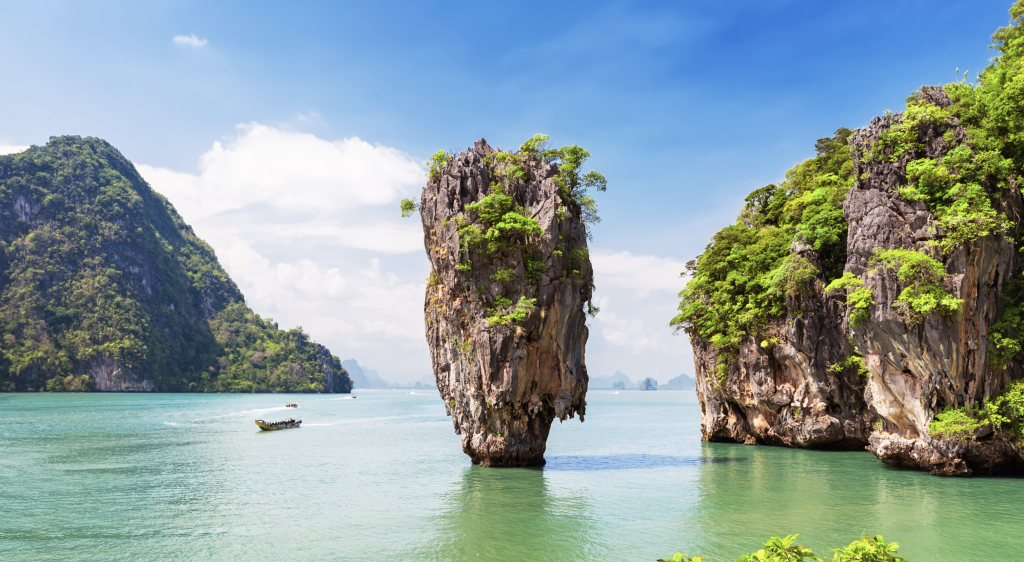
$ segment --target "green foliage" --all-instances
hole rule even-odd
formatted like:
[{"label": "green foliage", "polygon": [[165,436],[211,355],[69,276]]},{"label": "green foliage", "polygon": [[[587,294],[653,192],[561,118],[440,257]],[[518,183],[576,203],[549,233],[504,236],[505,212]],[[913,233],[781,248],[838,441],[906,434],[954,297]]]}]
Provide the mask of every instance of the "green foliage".
[{"label": "green foliage", "polygon": [[[908,562],[907,559],[897,556],[898,542],[887,543],[882,536],[876,535],[872,537],[864,537],[851,543],[845,548],[833,549],[833,562]],[[819,562],[824,562],[814,555],[811,549],[794,544],[798,534],[781,537],[773,535],[759,551],[739,557],[736,562],[801,562],[808,560]],[[658,560],[658,562],[698,562],[708,560],[701,557],[690,557],[686,554],[677,553],[672,557]]]},{"label": "green foliage", "polygon": [[517,243],[525,244],[529,236],[540,236],[544,233],[537,220],[529,216],[526,210],[515,205],[514,201],[510,196],[500,193],[492,193],[475,203],[466,206],[465,211],[469,217],[476,216],[486,229],[484,232],[464,218],[466,224],[459,229],[461,247],[463,251],[468,250],[470,246],[487,241],[487,253],[493,254],[500,251],[512,249]]},{"label": "green foliage", "polygon": [[983,401],[980,407],[976,404],[955,408],[948,406],[929,422],[929,434],[935,437],[953,440],[969,441],[980,428],[988,426],[997,431],[1004,431],[1011,438],[1024,446],[1024,378],[1010,383],[1000,395]]},{"label": "green foliage", "polygon": [[432,180],[437,181],[440,177],[440,171],[442,167],[446,165],[453,156],[442,150],[440,150],[430,157],[426,164],[428,167],[428,177]]},{"label": "green foliage", "polygon": [[54,377],[46,381],[44,389],[48,392],[88,392],[94,390],[95,384],[91,376],[87,375],[76,376],[74,375],[68,375],[65,377]]},{"label": "green foliage", "polygon": [[[337,357],[327,353],[326,349],[312,341],[301,329],[280,330],[274,321],[262,318],[243,303],[236,303],[228,306],[209,322],[223,355],[209,370],[210,377],[203,376],[198,390],[210,392],[347,392],[351,390],[351,382]],[[332,388],[328,388],[327,371],[330,367],[336,375]]]},{"label": "green foliage", "polygon": [[817,560],[810,549],[794,544],[795,540],[799,535],[791,535],[784,537],[773,536],[763,545],[763,548],[753,553],[741,557],[735,562],[801,562],[805,560]]},{"label": "green foliage", "polygon": [[817,280],[818,270],[808,259],[798,254],[791,254],[783,259],[777,267],[769,272],[766,280],[769,287],[775,294],[788,296],[813,293],[815,280]]},{"label": "green foliage", "polygon": [[493,281],[504,284],[509,283],[514,279],[514,272],[510,269],[500,269],[490,276],[490,279]]},{"label": "green foliage", "polygon": [[591,157],[590,153],[577,145],[571,145],[555,150],[544,150],[543,155],[548,161],[558,165],[559,173],[554,179],[558,183],[563,201],[580,209],[581,217],[585,225],[591,225],[600,222],[600,218],[597,214],[597,208],[596,201],[588,195],[590,190],[606,192],[607,186],[607,181],[604,175],[596,171],[581,172],[582,165]]},{"label": "green foliage", "polygon": [[851,368],[855,368],[859,379],[866,384],[867,378],[870,374],[863,356],[855,350],[843,361],[830,365],[828,371],[838,374]]},{"label": "green foliage", "polygon": [[[755,190],[749,195],[736,223],[719,231],[700,257],[686,265],[692,279],[680,294],[679,312],[669,325],[710,341],[717,351],[717,378],[722,381],[742,342],[752,335],[761,335],[771,323],[787,315],[786,298],[812,292],[818,281],[838,278],[845,263],[847,226],[842,214],[842,203],[853,182],[851,154],[847,145],[850,129],[838,129],[833,137],[818,140],[816,148],[818,155],[799,164],[787,172],[785,181]],[[820,271],[802,256],[791,256],[790,248],[794,238],[813,247],[824,267]]]},{"label": "green foliage", "polygon": [[955,298],[942,286],[946,273],[942,263],[922,252],[914,250],[898,249],[887,250],[877,249],[870,262],[887,269],[896,269],[898,278],[902,284],[908,285],[894,302],[893,306],[908,324],[920,323],[930,312],[935,311],[947,315],[951,315],[961,310],[964,301]]},{"label": "green foliage", "polygon": [[687,554],[677,552],[672,557],[663,559],[658,559],[658,562],[700,562],[708,559],[706,557],[702,557],[696,556],[692,557]]},{"label": "green foliage", "polygon": [[525,320],[536,308],[536,298],[527,299],[525,296],[521,296],[518,302],[514,304],[508,299],[502,296],[498,296],[495,300],[493,307],[491,309],[491,315],[487,319],[489,326],[500,325],[518,324]]},{"label": "green foliage", "polygon": [[540,260],[538,254],[530,253],[524,255],[525,278],[533,283],[539,281],[541,276],[547,271],[547,266],[544,262]]},{"label": "green foliage", "polygon": [[846,296],[846,304],[850,311],[850,324],[854,326],[860,325],[870,317],[870,307],[875,304],[873,292],[869,289],[863,287],[864,282],[849,272],[845,272],[841,278],[833,280],[825,289],[825,293],[834,293],[842,291],[849,291]]},{"label": "green foliage", "polygon": [[999,320],[990,327],[989,334],[989,341],[991,345],[989,354],[991,362],[997,366],[1005,363],[1010,359],[1019,355],[1022,349],[1022,337],[1024,337],[1024,274],[1019,273],[1010,280],[1004,291],[1005,296],[1003,306]]},{"label": "green foliage", "polygon": [[966,441],[972,437],[975,432],[985,424],[972,416],[967,407],[961,408],[954,408],[948,405],[942,412],[938,414],[929,423],[929,434],[933,436],[953,440]]},{"label": "green foliage", "polygon": [[833,550],[834,555],[833,562],[909,562],[905,558],[897,556],[898,542],[887,543],[880,534],[873,537],[863,537],[859,540],[852,542],[848,547]]},{"label": "green foliage", "polygon": [[418,210],[418,206],[417,202],[415,198],[410,199],[406,198],[401,200],[400,205],[401,216],[404,218],[409,218],[412,214]]},{"label": "green foliage", "polygon": [[[239,343],[220,337],[216,328],[226,310],[248,309],[240,292],[218,263],[212,249],[200,240],[163,197],[151,190],[129,161],[100,138],[53,137],[45,147],[34,147],[22,153],[0,157],[0,309],[0,390],[48,389],[54,391],[88,390],[91,386],[90,369],[113,364],[153,381],[161,391],[222,389],[213,383],[227,366],[236,366],[242,358],[231,353]],[[315,370],[302,368],[304,389],[316,377]],[[348,380],[342,369],[336,381]]]}]

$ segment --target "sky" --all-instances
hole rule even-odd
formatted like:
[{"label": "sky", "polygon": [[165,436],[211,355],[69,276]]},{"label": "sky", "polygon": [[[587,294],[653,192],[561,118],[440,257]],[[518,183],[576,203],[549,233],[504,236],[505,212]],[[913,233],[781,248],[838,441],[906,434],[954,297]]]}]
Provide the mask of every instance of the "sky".
[{"label": "sky", "polygon": [[990,62],[990,34],[1008,21],[1008,1],[863,1],[486,2],[265,2],[5,0],[0,7],[0,152],[10,152],[64,134],[101,137],[117,147],[212,247],[255,311],[287,328],[300,326],[342,359],[354,358],[394,383],[418,381],[432,373],[421,316],[428,265],[418,220],[399,218],[398,200],[418,195],[425,182],[424,161],[437,150],[463,150],[479,138],[508,150],[537,133],[550,134],[553,145],[578,144],[593,154],[587,165],[608,177],[608,191],[597,195],[602,222],[594,227],[591,249],[599,314],[591,320],[586,360],[591,377],[623,372],[635,381],[650,376],[661,382],[694,370],[689,340],[668,327],[686,280],[678,276],[718,229],[734,221],[748,192],[783,178],[786,170],[814,154],[814,142],[841,127],[865,127],[873,115],[903,110],[905,98],[918,87],[955,81],[958,69],[970,79]]}]

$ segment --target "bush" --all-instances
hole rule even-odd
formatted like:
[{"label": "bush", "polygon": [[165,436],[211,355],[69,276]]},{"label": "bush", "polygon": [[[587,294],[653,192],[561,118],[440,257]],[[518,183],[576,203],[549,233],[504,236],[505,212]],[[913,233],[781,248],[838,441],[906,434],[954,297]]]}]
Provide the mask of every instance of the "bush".
[{"label": "bush", "polygon": [[[863,537],[844,548],[833,549],[832,562],[908,562],[907,559],[897,556],[898,543],[886,543],[882,536],[876,535],[872,537]],[[802,562],[806,560],[823,562],[821,558],[816,557],[810,549],[794,544],[798,534],[781,537],[773,535],[759,551],[739,557],[735,562]],[[672,557],[658,560],[658,562],[693,562],[708,561],[703,557],[693,557],[678,552]]]},{"label": "bush", "polygon": [[954,298],[943,286],[946,273],[943,264],[924,253],[916,250],[896,249],[888,250],[876,249],[876,254],[872,257],[871,262],[887,269],[896,269],[898,279],[907,286],[892,304],[907,323],[914,324],[921,322],[932,310],[946,315],[950,315],[960,311],[963,305],[963,300]]}]

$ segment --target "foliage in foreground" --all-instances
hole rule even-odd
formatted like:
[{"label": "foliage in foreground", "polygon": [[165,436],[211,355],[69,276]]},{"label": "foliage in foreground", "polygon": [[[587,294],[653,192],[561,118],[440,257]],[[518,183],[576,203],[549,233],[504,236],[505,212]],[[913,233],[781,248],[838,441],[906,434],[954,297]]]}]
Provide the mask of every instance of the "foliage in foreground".
[{"label": "foliage in foreground", "polygon": [[[887,543],[880,534],[873,537],[863,537],[844,548],[833,549],[832,562],[907,562],[907,559],[897,556],[898,542]],[[780,537],[773,535],[758,551],[740,557],[736,562],[801,562],[808,561],[825,562],[820,558],[816,557],[810,549],[793,543],[799,535]],[[658,560],[658,562],[711,562],[707,557],[693,556],[677,552],[674,556]]]}]

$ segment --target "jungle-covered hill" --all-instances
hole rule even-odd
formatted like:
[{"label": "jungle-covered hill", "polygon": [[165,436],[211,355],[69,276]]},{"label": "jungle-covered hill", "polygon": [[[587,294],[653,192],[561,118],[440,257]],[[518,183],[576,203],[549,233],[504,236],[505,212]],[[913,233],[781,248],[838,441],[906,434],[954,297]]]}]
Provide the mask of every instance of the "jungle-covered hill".
[{"label": "jungle-covered hill", "polygon": [[20,153],[0,157],[0,391],[51,390],[140,390],[230,392],[349,392],[352,383],[337,358],[299,329],[286,330],[250,311],[241,293],[218,262],[213,250],[195,235],[165,198],[151,189],[126,158],[108,143],[95,137],[62,136]]}]

